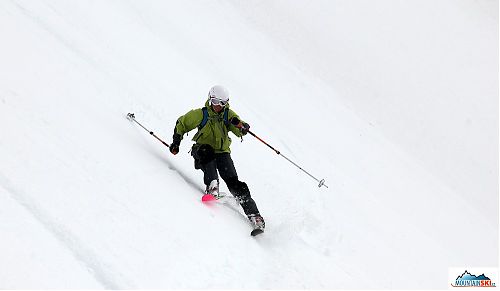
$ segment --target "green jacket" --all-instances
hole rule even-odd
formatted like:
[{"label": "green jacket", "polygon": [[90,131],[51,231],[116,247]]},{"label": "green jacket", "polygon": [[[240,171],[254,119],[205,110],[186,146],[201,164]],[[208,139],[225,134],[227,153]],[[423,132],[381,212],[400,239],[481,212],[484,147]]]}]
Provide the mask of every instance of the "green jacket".
[{"label": "green jacket", "polygon": [[[240,118],[233,110],[229,109],[229,104],[227,104],[228,112],[228,118],[229,124],[226,126],[223,119],[224,109],[221,113],[217,113],[213,110],[208,101],[206,101],[205,106],[208,110],[208,120],[206,124],[203,128],[199,129],[192,139],[197,144],[207,144],[213,147],[216,153],[230,153],[231,138],[228,135],[229,131],[233,132],[237,137],[241,137],[243,135],[240,129],[230,123],[231,118],[235,117]],[[182,137],[186,133],[198,127],[202,121],[203,117],[203,112],[201,108],[191,110],[177,120],[174,132]]]}]

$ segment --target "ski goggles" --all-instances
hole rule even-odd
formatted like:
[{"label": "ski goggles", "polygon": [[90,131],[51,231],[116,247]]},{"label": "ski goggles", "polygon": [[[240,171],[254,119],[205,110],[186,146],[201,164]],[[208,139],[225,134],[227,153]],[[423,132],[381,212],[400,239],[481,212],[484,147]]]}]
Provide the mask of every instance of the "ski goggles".
[{"label": "ski goggles", "polygon": [[224,101],[214,97],[212,97],[211,96],[210,101],[212,105],[217,105],[215,106],[219,105],[223,107],[225,107],[228,103],[228,101]]}]

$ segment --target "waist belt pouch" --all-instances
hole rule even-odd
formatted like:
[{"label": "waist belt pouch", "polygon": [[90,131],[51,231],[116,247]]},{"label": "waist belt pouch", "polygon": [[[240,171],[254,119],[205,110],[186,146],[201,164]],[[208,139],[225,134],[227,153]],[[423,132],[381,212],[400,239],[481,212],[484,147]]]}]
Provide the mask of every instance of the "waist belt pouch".
[{"label": "waist belt pouch", "polygon": [[201,144],[194,144],[191,151],[191,155],[192,155],[195,161],[195,169],[200,169],[202,165],[210,162],[215,159],[215,152],[212,146],[205,144],[199,145]]}]

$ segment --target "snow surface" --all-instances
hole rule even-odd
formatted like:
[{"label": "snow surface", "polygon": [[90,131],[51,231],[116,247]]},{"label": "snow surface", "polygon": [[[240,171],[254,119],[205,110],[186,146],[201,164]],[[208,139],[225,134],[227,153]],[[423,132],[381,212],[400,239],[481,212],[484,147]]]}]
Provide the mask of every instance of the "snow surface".
[{"label": "snow surface", "polygon": [[[368,1],[184,1],[0,0],[0,126],[0,289],[59,288],[77,289],[188,288],[277,289],[448,288],[448,267],[498,267],[498,1],[402,1],[390,0]],[[246,181],[267,223],[266,233],[258,238],[249,237],[250,228],[241,213],[224,205],[207,206],[201,203],[202,173],[194,170],[189,152],[191,133],[184,141],[177,156],[124,116],[133,111],[137,119],[169,143],[176,118],[190,109],[203,106],[209,86],[220,83],[231,89],[231,107],[252,126],[253,131],[318,178],[325,178],[329,188],[317,188],[316,182],[252,137],[233,138],[232,154],[241,180]]]}]

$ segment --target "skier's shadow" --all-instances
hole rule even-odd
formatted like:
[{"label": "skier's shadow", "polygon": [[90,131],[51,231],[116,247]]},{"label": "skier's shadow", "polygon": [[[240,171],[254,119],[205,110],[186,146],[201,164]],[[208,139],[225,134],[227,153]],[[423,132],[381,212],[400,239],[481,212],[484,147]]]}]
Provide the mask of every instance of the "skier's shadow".
[{"label": "skier's shadow", "polygon": [[175,171],[185,182],[199,193],[203,193],[205,190],[204,188],[200,187],[199,183],[195,181],[190,177],[180,170],[175,167],[165,156],[160,156],[159,158],[165,163],[168,165],[169,169]]},{"label": "skier's shadow", "polygon": [[[157,158],[162,161],[167,165],[170,170],[174,171],[190,186],[198,193],[202,193],[206,190],[202,187],[200,187],[199,183],[196,182],[191,178],[183,172],[175,167],[173,163],[168,159],[166,158],[166,154],[163,154],[167,152],[168,151],[163,151],[159,152],[156,148],[156,146],[154,149],[152,144],[150,141],[146,141],[146,139],[142,139],[142,143],[147,145],[145,147],[146,151],[154,157]],[[142,132],[141,130],[137,129],[137,132]]]},{"label": "skier's shadow", "polygon": [[147,148],[147,152],[156,158],[157,158],[166,164],[170,170],[174,171],[191,187],[198,193],[203,193],[205,189],[201,187],[200,187],[199,183],[195,181],[189,176],[182,171],[176,168],[173,164],[166,156],[161,154],[157,151],[148,146]]}]

